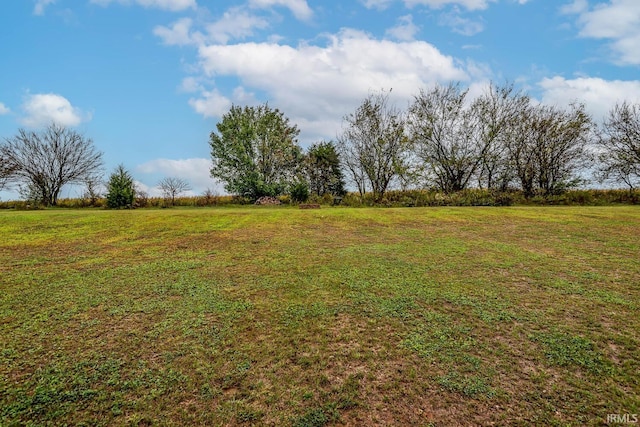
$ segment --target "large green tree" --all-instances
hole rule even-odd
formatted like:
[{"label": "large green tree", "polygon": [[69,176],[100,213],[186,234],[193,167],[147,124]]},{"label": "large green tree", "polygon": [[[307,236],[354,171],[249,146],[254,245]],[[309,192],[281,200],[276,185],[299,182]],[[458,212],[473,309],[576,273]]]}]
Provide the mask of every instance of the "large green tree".
[{"label": "large green tree", "polygon": [[271,108],[267,103],[259,106],[232,106],[229,112],[225,114],[217,125],[217,132],[211,132],[210,139],[212,162],[211,176],[222,181],[227,192],[254,199],[264,196],[274,196],[284,193],[289,185],[298,176],[302,154],[297,138],[299,131],[297,127],[289,123],[289,120],[280,110]]}]

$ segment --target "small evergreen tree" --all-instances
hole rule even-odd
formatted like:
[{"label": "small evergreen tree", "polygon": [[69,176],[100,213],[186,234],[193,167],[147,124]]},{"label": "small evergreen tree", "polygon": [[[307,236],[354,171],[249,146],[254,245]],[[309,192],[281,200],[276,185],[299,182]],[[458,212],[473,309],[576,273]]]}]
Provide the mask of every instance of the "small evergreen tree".
[{"label": "small evergreen tree", "polygon": [[107,194],[106,199],[107,207],[112,208],[132,208],[135,196],[135,187],[133,179],[130,173],[125,169],[123,165],[119,165],[116,169],[110,176],[107,186]]},{"label": "small evergreen tree", "polygon": [[291,185],[290,193],[291,199],[295,202],[301,203],[306,202],[309,198],[309,188],[308,184],[304,181],[298,181]]},{"label": "small evergreen tree", "polygon": [[310,192],[318,196],[329,194],[340,197],[346,193],[345,188],[345,184],[339,156],[332,142],[320,142],[311,146],[307,153],[305,161],[305,170],[309,185]]}]

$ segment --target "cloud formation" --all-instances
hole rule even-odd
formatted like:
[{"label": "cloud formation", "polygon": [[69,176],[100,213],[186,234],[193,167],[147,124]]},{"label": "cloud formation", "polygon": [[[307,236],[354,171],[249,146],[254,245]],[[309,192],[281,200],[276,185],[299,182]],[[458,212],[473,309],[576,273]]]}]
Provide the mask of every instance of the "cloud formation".
[{"label": "cloud formation", "polygon": [[[446,6],[459,6],[469,10],[485,10],[490,4],[499,0],[403,0],[404,5],[408,8],[412,8],[416,6],[425,6],[434,9],[440,9]],[[373,8],[381,10],[385,9],[395,1],[393,0],[360,0],[366,8]],[[525,3],[529,0],[519,0],[520,5]]]},{"label": "cloud formation", "polygon": [[632,103],[640,103],[640,81],[625,81],[617,80],[609,81],[599,78],[593,78],[587,77],[568,80],[562,77],[557,76],[552,78],[546,78],[538,83],[543,92],[541,101],[546,104],[551,105],[567,106],[572,102],[582,102],[596,121],[602,120],[613,106],[618,102],[628,101]]},{"label": "cloud formation", "polygon": [[314,15],[306,0],[249,0],[249,4],[251,7],[269,9],[275,6],[281,6],[289,9],[298,20],[308,20]]},{"label": "cloud formation", "polygon": [[590,9],[587,0],[575,0],[561,8],[562,13],[578,15],[577,22],[580,28],[579,37],[610,40],[610,46],[614,55],[613,60],[620,65],[636,65],[640,64],[640,23],[640,0],[611,0],[606,3],[601,3]]},{"label": "cloud formation", "polygon": [[20,119],[23,125],[34,128],[45,126],[53,122],[65,126],[76,126],[83,122],[91,119],[90,114],[83,113],[81,110],[73,106],[67,99],[60,95],[50,93],[48,94],[38,94],[28,95],[22,106],[22,109],[25,115]]},{"label": "cloud formation", "polygon": [[193,21],[191,18],[182,18],[172,23],[170,26],[156,26],[153,30],[153,34],[162,39],[163,44],[170,46],[178,46],[189,45],[195,43],[195,40],[191,32]]},{"label": "cloud formation", "polygon": [[188,9],[195,9],[197,6],[196,0],[91,0],[91,3],[103,6],[107,6],[113,2],[126,5],[135,4],[148,8],[154,8],[176,12]]},{"label": "cloud formation", "polygon": [[1,102],[0,103],[0,115],[4,115],[9,113],[12,111],[7,107]]},{"label": "cloud formation", "polygon": [[386,34],[392,38],[402,41],[411,41],[415,39],[415,35],[419,32],[420,28],[414,24],[412,15],[406,15],[399,17],[397,25],[387,30]]},{"label": "cloud formation", "polygon": [[225,44],[233,40],[241,40],[255,35],[256,30],[262,30],[269,27],[269,22],[263,17],[254,14],[246,8],[238,7],[234,7],[225,12],[221,18],[213,22],[203,25],[201,29],[197,29],[194,21],[190,18],[183,18],[179,19],[168,26],[156,26],[153,31],[154,34],[163,40],[163,44],[168,45],[187,46],[185,45],[197,45],[205,43],[214,43]]},{"label": "cloud formation", "polygon": [[484,29],[484,25],[482,21],[463,17],[460,12],[459,8],[455,7],[451,12],[442,14],[439,20],[440,25],[448,26],[456,33],[466,36],[472,36],[483,31]]},{"label": "cloud formation", "polygon": [[227,110],[231,102],[239,103],[238,97],[246,94],[246,89],[264,94],[266,99],[285,112],[294,115],[289,117],[301,126],[302,130],[313,135],[335,135],[343,114],[350,111],[372,90],[393,89],[393,97],[398,100],[408,100],[418,88],[452,80],[470,80],[469,74],[451,57],[443,54],[431,44],[423,41],[411,41],[397,42],[375,38],[363,32],[346,29],[338,33],[325,36],[326,43],[319,45],[304,43],[294,46],[266,42],[258,43],[242,43],[230,45],[200,45],[198,52],[200,68],[206,78],[236,77],[240,83],[233,94],[224,94],[215,89],[203,90],[200,96],[190,101],[191,106],[203,116],[214,117]]},{"label": "cloud formation", "polygon": [[34,15],[42,16],[45,12],[45,10],[47,6],[56,2],[56,0],[36,0],[33,12]]}]

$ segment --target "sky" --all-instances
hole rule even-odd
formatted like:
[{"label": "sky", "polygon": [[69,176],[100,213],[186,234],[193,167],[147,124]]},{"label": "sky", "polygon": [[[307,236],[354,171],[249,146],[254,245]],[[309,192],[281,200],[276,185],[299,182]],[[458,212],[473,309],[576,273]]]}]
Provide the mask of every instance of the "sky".
[{"label": "sky", "polygon": [[[470,87],[470,94],[481,94],[489,82],[512,82],[541,102],[562,107],[574,101],[583,102],[596,120],[602,120],[616,101],[640,102],[640,0],[243,0],[2,0],[0,7],[0,139],[14,137],[20,128],[37,131],[53,121],[72,128],[91,139],[104,156],[106,177],[120,163],[130,170],[140,189],[158,196],[157,182],[164,177],[180,177],[190,182],[193,196],[209,189],[221,195],[224,187],[210,178],[209,135],[232,105],[257,105],[266,102],[282,111],[301,131],[299,141],[304,148],[319,140],[334,140],[341,128],[343,117],[354,110],[372,92],[390,89],[396,106],[405,107],[420,90],[455,81]],[[69,186],[61,197],[79,197],[81,190]],[[0,192],[1,200],[18,198],[16,192]]]}]

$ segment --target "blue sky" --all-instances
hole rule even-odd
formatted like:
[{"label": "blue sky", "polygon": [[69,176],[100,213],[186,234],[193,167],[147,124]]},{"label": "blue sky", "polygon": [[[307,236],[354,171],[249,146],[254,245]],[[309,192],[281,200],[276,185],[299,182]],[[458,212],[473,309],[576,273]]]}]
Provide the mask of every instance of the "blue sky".
[{"label": "blue sky", "polygon": [[[601,119],[616,101],[640,102],[640,0],[378,0],[328,1],[301,0],[2,0],[0,8],[0,137],[13,137],[19,128],[38,129],[54,120],[86,134],[105,155],[106,174],[122,162],[133,174],[142,189],[157,195],[156,183],[165,175],[188,179],[196,195],[209,188],[222,193],[222,187],[209,178],[208,136],[229,106],[267,102],[280,109],[301,129],[300,142],[304,147],[320,139],[334,139],[341,126],[341,120],[371,91],[391,88],[397,104],[404,107],[414,94],[435,84],[461,81],[479,94],[489,81],[513,81],[541,102],[563,106],[575,100],[583,102],[596,119]],[[79,190],[69,188],[62,196],[77,197]],[[5,191],[0,199],[17,197]]]}]

